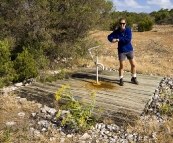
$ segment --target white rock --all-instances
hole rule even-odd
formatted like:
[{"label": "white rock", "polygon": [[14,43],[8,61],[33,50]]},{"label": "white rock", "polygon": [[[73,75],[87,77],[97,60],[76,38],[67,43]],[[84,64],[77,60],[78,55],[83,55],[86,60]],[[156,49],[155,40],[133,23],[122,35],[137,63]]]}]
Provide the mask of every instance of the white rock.
[{"label": "white rock", "polygon": [[78,139],[81,140],[86,140],[92,137],[87,133],[83,133],[85,134],[83,136]]},{"label": "white rock", "polygon": [[61,112],[62,115],[70,113],[68,112],[70,111],[63,110]]},{"label": "white rock", "polygon": [[23,83],[22,82],[14,84],[16,87],[19,87],[23,85]]},{"label": "white rock", "polygon": [[28,100],[25,98],[20,98],[19,101],[22,102],[26,102]]},{"label": "white rock", "polygon": [[44,115],[44,118],[47,119],[51,119],[52,116],[47,114],[48,115]]},{"label": "white rock", "polygon": [[54,114],[58,111],[56,109],[52,108],[51,107],[48,111],[51,115],[56,115]]},{"label": "white rock", "polygon": [[105,131],[105,134],[109,134],[110,132],[109,131]]},{"label": "white rock", "polygon": [[44,105],[43,109],[44,108],[47,112],[50,108],[48,106]]},{"label": "white rock", "polygon": [[10,122],[6,122],[6,125],[8,126],[12,126],[17,123],[13,121]]},{"label": "white rock", "polygon": [[28,86],[30,84],[26,83],[25,82],[24,86]]},{"label": "white rock", "polygon": [[60,143],[64,143],[65,142],[65,138],[60,138]]},{"label": "white rock", "polygon": [[89,142],[79,140],[78,142],[83,143],[87,143]]},{"label": "white rock", "polygon": [[42,107],[42,104],[40,103],[36,103],[37,107],[40,108]]},{"label": "white rock", "polygon": [[47,120],[42,120],[37,123],[43,127],[48,128],[49,124]]},{"label": "white rock", "polygon": [[56,109],[48,107],[49,106],[44,105],[44,107],[40,110],[44,113],[48,112],[49,114],[53,115],[58,111]]},{"label": "white rock", "polygon": [[100,130],[102,126],[100,125],[102,124],[98,124],[97,123],[96,128]]},{"label": "white rock", "polygon": [[105,133],[102,129],[100,132],[101,135],[105,135]]},{"label": "white rock", "polygon": [[131,141],[133,140],[133,135],[131,134],[129,134],[127,138]]},{"label": "white rock", "polygon": [[60,131],[60,134],[63,136],[67,135],[63,132],[61,131]]},{"label": "white rock", "polygon": [[22,97],[18,96],[16,97],[14,98],[18,100]]},{"label": "white rock", "polygon": [[74,136],[72,134],[68,134],[67,136],[68,138],[72,138]]},{"label": "white rock", "polygon": [[101,124],[103,125],[100,127],[105,129],[106,125],[105,124]]},{"label": "white rock", "polygon": [[34,130],[34,135],[38,137],[40,137],[41,134],[40,131],[36,130]]},{"label": "white rock", "polygon": [[61,70],[57,70],[59,71],[54,71],[54,74],[57,74],[61,72]]},{"label": "white rock", "polygon": [[153,138],[156,139],[158,138],[156,138],[157,132],[153,132],[152,135]]},{"label": "white rock", "polygon": [[44,132],[48,129],[44,128],[41,128],[43,129],[40,131]]},{"label": "white rock", "polygon": [[25,113],[24,112],[20,112],[19,114],[18,112],[18,116],[23,117],[25,116]]},{"label": "white rock", "polygon": [[105,134],[103,138],[106,139],[109,137],[106,135]]},{"label": "white rock", "polygon": [[34,131],[35,129],[32,127],[31,126],[30,131]]},{"label": "white rock", "polygon": [[47,113],[46,109],[45,108],[41,108],[41,112],[43,113]]},{"label": "white rock", "polygon": [[31,114],[33,118],[34,117],[36,116],[36,113],[33,113]]},{"label": "white rock", "polygon": [[50,137],[50,140],[51,142],[56,140],[56,138],[54,137]]},{"label": "white rock", "polygon": [[12,86],[10,89],[10,91],[13,91],[17,89],[17,87]]}]

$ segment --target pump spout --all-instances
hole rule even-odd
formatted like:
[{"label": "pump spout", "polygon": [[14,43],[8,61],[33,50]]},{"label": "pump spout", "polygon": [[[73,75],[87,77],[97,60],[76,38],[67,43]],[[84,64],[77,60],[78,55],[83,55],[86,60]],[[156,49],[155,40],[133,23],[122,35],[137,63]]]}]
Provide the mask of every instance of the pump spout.
[{"label": "pump spout", "polygon": [[102,70],[104,70],[104,65],[101,63],[97,63],[97,66],[101,66]]}]

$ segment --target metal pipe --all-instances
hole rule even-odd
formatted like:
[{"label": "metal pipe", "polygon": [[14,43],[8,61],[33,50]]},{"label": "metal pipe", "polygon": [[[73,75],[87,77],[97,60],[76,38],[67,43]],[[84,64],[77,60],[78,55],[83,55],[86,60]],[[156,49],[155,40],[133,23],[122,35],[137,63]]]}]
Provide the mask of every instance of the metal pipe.
[{"label": "metal pipe", "polygon": [[96,84],[98,84],[98,63],[97,65],[98,61],[98,56],[96,56]]},{"label": "metal pipe", "polygon": [[96,84],[98,84],[98,70],[99,64],[102,68],[103,71],[104,69],[104,65],[100,63],[98,63],[98,55],[96,58]]},{"label": "metal pipe", "polygon": [[96,60],[95,62],[91,51],[93,49],[99,48],[99,46],[94,46],[96,47],[89,48],[88,50],[91,57],[96,66],[96,84],[98,84],[98,70],[100,65],[103,70],[104,70],[104,65],[100,63],[98,63],[98,55],[96,55]]}]

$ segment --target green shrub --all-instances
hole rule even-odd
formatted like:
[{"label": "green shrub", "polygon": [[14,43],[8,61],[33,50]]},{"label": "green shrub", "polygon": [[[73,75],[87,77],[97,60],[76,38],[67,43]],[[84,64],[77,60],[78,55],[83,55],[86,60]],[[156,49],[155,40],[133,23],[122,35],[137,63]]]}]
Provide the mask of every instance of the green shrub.
[{"label": "green shrub", "polygon": [[42,50],[44,49],[41,45],[37,44],[30,46],[28,44],[27,49],[27,51],[31,54],[32,54],[34,59],[35,59],[37,69],[39,70],[43,70],[47,69],[50,63],[49,57],[44,54],[46,53]]},{"label": "green shrub", "polygon": [[14,62],[14,69],[16,70],[16,74],[17,74],[14,80],[15,81],[22,81],[29,78],[33,78],[37,76],[38,74],[38,70],[37,70],[35,61],[32,54],[29,53],[27,49],[24,48],[24,50],[21,54],[20,52]]},{"label": "green shrub", "polygon": [[[60,107],[64,110],[70,111],[63,117],[63,120],[61,121],[61,125],[67,125],[71,127],[73,129],[75,129],[79,131],[83,131],[89,128],[94,124],[96,123],[96,118],[93,118],[92,110],[93,111],[95,107],[95,92],[91,93],[90,98],[91,100],[89,104],[87,104],[84,102],[80,102],[74,98],[70,90],[70,86],[66,85],[65,85],[56,92],[55,97],[57,101],[62,100],[65,104]],[[61,115],[61,109],[56,116],[58,119]]]},{"label": "green shrub", "polygon": [[9,83],[13,80],[14,72],[12,66],[13,68],[13,63],[11,62],[11,58],[10,47],[8,42],[6,38],[5,40],[1,41],[0,42],[0,87],[2,87],[11,84]]},{"label": "green shrub", "polygon": [[152,30],[153,24],[154,26],[154,22],[150,17],[149,19],[148,17],[144,19],[138,23],[138,31],[141,32],[148,31]]},{"label": "green shrub", "polygon": [[160,96],[164,99],[165,99],[165,98],[169,100],[169,102],[167,103],[162,103],[159,107],[160,113],[163,115],[172,115],[173,113],[173,94],[171,93],[172,94],[167,94],[163,88],[162,91],[162,92]]}]

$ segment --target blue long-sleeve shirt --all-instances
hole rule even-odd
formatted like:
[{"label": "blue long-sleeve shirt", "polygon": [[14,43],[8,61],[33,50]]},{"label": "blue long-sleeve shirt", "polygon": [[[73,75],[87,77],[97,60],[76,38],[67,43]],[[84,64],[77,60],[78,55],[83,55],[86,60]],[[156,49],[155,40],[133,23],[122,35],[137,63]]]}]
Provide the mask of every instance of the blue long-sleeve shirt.
[{"label": "blue long-sleeve shirt", "polygon": [[119,39],[118,46],[118,53],[121,53],[133,51],[133,48],[131,42],[132,37],[132,33],[130,28],[126,26],[126,28],[122,31],[120,31],[120,28],[119,28],[114,31],[109,35],[108,34],[108,39],[111,43],[113,39]]}]

